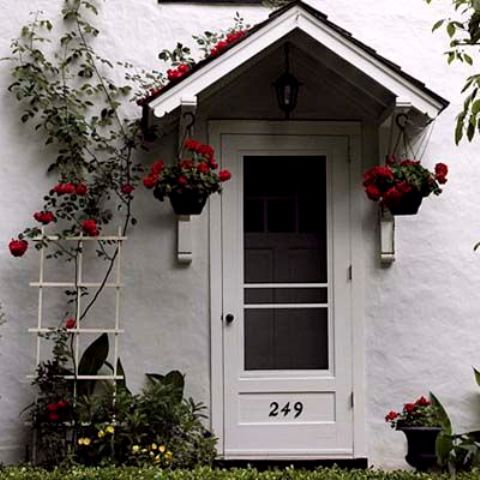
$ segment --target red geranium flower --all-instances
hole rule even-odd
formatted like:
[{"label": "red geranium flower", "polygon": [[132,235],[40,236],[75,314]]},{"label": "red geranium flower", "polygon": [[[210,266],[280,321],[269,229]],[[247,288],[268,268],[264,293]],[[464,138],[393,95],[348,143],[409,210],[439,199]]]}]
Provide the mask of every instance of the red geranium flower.
[{"label": "red geranium flower", "polygon": [[377,200],[381,197],[382,193],[378,187],[372,184],[371,184],[367,186],[365,190],[367,195],[369,199],[373,200]]},{"label": "red geranium flower", "polygon": [[202,162],[198,164],[197,167],[198,172],[205,174],[209,172],[210,170],[210,168],[208,164],[204,162]]},{"label": "red geranium flower", "polygon": [[177,183],[181,186],[186,186],[188,184],[188,180],[184,175],[180,175],[177,179]]},{"label": "red geranium flower", "polygon": [[438,163],[435,167],[435,177],[437,181],[441,184],[445,184],[447,181],[446,177],[448,173],[448,167],[446,164],[442,163]]},{"label": "red geranium flower", "polygon": [[150,171],[151,171],[151,175],[160,175],[163,170],[165,166],[165,164],[163,160],[158,160],[152,165]]},{"label": "red geranium flower", "polygon": [[428,406],[430,405],[430,401],[426,398],[423,396],[420,397],[420,398],[416,400],[415,404],[418,406]]},{"label": "red geranium flower", "polygon": [[10,252],[13,256],[18,257],[23,256],[26,251],[28,247],[28,243],[26,240],[22,239],[12,239],[9,244],[9,248]]},{"label": "red geranium flower", "polygon": [[410,414],[411,413],[416,410],[416,404],[414,403],[408,403],[404,405],[404,411]]},{"label": "red geranium flower", "polygon": [[144,176],[143,182],[144,186],[149,189],[153,188],[158,183],[159,179],[160,178],[156,175],[149,175],[145,177]]},{"label": "red geranium flower", "polygon": [[396,420],[399,416],[399,413],[394,411],[391,411],[386,415],[385,420],[387,422]]},{"label": "red geranium flower", "polygon": [[60,419],[59,415],[58,415],[55,413],[50,413],[48,416],[49,420],[53,422],[58,421]]},{"label": "red geranium flower", "polygon": [[391,187],[391,188],[387,190],[383,196],[384,202],[388,205],[394,204],[399,201],[402,196],[402,193],[395,187]]},{"label": "red geranium flower", "polygon": [[54,412],[56,411],[58,407],[56,403],[51,403],[46,406],[48,407],[46,407],[49,412]]},{"label": "red geranium flower", "polygon": [[400,182],[396,184],[396,188],[400,193],[404,194],[408,193],[412,191],[412,189],[411,185],[404,181],[405,182]]},{"label": "red geranium flower", "polygon": [[227,170],[225,169],[223,170],[222,170],[218,173],[219,179],[222,182],[228,181],[231,177],[231,173]]},{"label": "red geranium flower", "polygon": [[185,169],[192,169],[194,165],[193,161],[186,159],[188,160],[183,160],[179,162],[179,164],[180,168]]}]

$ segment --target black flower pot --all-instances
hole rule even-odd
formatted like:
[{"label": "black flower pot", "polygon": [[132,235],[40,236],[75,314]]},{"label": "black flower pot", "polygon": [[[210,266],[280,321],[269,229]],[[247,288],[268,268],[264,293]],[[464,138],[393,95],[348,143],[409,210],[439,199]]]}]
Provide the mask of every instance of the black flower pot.
[{"label": "black flower pot", "polygon": [[417,191],[412,191],[402,196],[399,201],[387,206],[390,211],[393,215],[413,215],[417,214],[423,199],[423,195]]},{"label": "black flower pot", "polygon": [[437,427],[402,427],[398,426],[396,430],[403,431],[407,438],[408,450],[405,458],[408,464],[420,471],[427,471],[437,466],[436,445],[436,440],[438,435],[441,431],[441,428]]},{"label": "black flower pot", "polygon": [[169,198],[174,211],[178,215],[197,215],[201,213],[207,201],[208,195],[196,191],[188,190],[182,191],[173,191],[169,194]]}]

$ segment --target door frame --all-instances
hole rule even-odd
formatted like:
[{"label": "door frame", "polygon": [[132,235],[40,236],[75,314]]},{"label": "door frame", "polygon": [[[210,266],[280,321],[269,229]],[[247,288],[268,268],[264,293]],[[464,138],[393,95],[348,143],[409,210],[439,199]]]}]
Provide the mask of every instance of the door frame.
[{"label": "door frame", "polygon": [[[221,150],[222,136],[229,134],[258,134],[335,136],[348,138],[349,149],[350,201],[350,229],[351,233],[350,246],[352,269],[351,299],[352,344],[353,435],[353,458],[366,458],[365,377],[365,333],[363,310],[363,248],[364,242],[361,223],[362,204],[364,200],[360,186],[361,182],[361,122],[284,121],[236,120],[216,120],[208,122],[208,141],[217,153],[217,160],[221,164]],[[211,376],[210,390],[211,394],[210,414],[212,430],[218,439],[217,449],[220,458],[224,458],[224,372],[223,365],[224,353],[223,326],[222,229],[222,199],[220,194],[210,197],[209,206],[210,302]]]}]

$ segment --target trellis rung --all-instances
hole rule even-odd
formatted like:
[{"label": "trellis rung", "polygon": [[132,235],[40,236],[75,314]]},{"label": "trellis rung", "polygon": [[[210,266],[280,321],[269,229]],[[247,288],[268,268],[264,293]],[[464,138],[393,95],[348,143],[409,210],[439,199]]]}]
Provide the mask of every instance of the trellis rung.
[{"label": "trellis rung", "polygon": [[[100,288],[102,285],[102,283],[94,282],[81,282],[77,283],[71,282],[31,282],[29,286],[40,288],[40,287],[55,288],[73,288],[77,287],[94,288]],[[110,288],[123,288],[125,284],[117,283],[106,283],[103,287]]]},{"label": "trellis rung", "polygon": [[[77,375],[76,377],[73,375],[64,375],[60,377],[67,380],[121,380],[125,380],[125,377],[122,375],[115,375],[117,376],[111,375]],[[33,374],[26,375],[28,379],[33,379],[37,378],[37,375]]]},{"label": "trellis rung", "polygon": [[83,236],[67,237],[63,238],[59,236],[55,235],[45,235],[43,236],[35,237],[31,240],[39,242],[43,240],[49,240],[56,241],[60,240],[75,241],[116,241],[120,242],[125,240],[128,238],[124,236],[118,236],[110,235],[94,237],[88,236]]},{"label": "trellis rung", "polygon": [[[88,328],[74,328],[67,331],[72,334],[85,333],[98,333],[102,334],[103,333],[120,334],[124,333],[124,329],[110,329]],[[53,328],[29,328],[28,331],[30,333],[47,333],[55,331],[59,329]]]}]

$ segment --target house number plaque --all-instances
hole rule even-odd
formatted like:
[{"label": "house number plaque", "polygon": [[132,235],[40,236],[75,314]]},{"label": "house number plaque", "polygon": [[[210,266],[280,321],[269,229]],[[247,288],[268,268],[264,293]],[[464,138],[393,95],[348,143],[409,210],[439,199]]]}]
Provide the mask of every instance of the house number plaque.
[{"label": "house number plaque", "polygon": [[276,417],[283,414],[283,417],[293,416],[294,419],[300,417],[303,411],[303,402],[295,402],[292,409],[290,402],[285,403],[282,407],[278,402],[270,402],[270,408],[269,417]]}]

